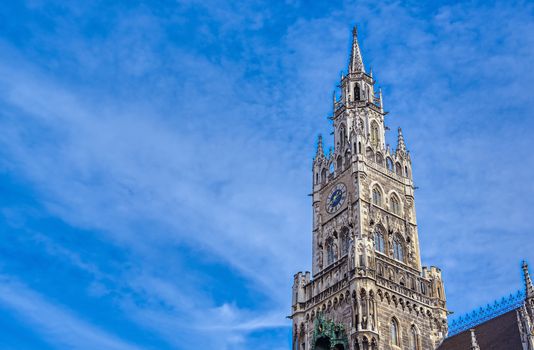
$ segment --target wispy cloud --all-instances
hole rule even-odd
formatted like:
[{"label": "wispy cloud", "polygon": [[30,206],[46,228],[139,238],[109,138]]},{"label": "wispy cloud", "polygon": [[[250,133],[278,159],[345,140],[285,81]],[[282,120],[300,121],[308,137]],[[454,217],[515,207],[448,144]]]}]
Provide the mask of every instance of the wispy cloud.
[{"label": "wispy cloud", "polygon": [[122,340],[118,337],[82,320],[70,311],[48,301],[37,293],[10,276],[0,275],[0,305],[12,309],[23,321],[33,325],[44,338],[51,343],[62,347],[66,346],[71,349],[96,349],[135,350],[140,348]]}]

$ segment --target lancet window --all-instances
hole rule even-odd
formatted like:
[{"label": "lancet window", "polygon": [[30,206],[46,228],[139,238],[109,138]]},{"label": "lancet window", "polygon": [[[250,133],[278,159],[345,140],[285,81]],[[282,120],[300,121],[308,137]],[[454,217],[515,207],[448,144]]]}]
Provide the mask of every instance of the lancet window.
[{"label": "lancet window", "polygon": [[391,322],[390,326],[390,330],[391,344],[397,346],[401,345],[400,344],[399,333],[399,329],[398,322],[394,319],[392,319]]},{"label": "lancet window", "polygon": [[413,324],[410,331],[410,350],[419,350],[419,341],[418,332],[415,326]]}]

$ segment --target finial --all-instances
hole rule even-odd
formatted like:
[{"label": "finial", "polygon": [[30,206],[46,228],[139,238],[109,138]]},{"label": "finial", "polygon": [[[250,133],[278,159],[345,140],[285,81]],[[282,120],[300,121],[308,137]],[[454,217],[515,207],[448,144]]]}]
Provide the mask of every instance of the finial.
[{"label": "finial", "polygon": [[475,332],[475,329],[470,329],[471,337],[471,350],[480,350],[480,348],[478,344]]},{"label": "finial", "polygon": [[526,289],[525,290],[525,294],[527,299],[530,298],[534,298],[534,286],[532,282],[531,278],[529,274],[528,266],[527,262],[523,259],[522,266],[524,276]]},{"label": "finial", "polygon": [[370,73],[369,74],[372,79],[373,77],[373,71],[371,66],[370,69]]},{"label": "finial", "polygon": [[350,59],[349,68],[349,73],[364,72],[365,74],[365,70],[362,58],[358,41],[357,36],[357,28],[356,25],[353,29],[353,40]]}]

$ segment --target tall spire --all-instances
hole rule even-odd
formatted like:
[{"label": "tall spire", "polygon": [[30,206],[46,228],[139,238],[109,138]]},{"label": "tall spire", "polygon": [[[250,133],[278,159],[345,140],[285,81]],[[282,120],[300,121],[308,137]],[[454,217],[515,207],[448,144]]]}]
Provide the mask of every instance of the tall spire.
[{"label": "tall spire", "polygon": [[398,141],[397,145],[396,152],[400,152],[401,156],[402,155],[406,154],[406,146],[404,140],[403,133],[402,135],[402,130],[399,126],[398,131]]},{"label": "tall spire", "polygon": [[358,27],[354,26],[353,31],[353,40],[350,60],[349,69],[349,73],[364,72],[365,74],[365,69],[362,58],[358,41],[357,34],[357,28]]},{"label": "tall spire", "polygon": [[525,260],[524,262],[523,260],[522,266],[525,282],[526,290],[525,288],[526,298],[534,298],[534,286],[532,282],[531,278],[529,274],[528,265]]},{"label": "tall spire", "polygon": [[470,350],[480,350],[480,348],[478,344],[475,332],[475,329],[470,329],[471,337],[471,345]]}]

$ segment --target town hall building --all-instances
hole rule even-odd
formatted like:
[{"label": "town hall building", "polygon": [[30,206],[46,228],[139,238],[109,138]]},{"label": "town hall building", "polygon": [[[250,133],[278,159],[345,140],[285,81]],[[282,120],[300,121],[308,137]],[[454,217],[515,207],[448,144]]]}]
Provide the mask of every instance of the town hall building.
[{"label": "town hall building", "polygon": [[[399,127],[395,150],[385,143],[385,115],[381,91],[375,91],[375,79],[366,71],[359,46],[357,29],[354,27],[352,44],[347,75],[341,76],[339,96],[334,94],[332,115],[334,142],[333,150],[325,154],[320,136],[313,162],[313,189],[312,272],[296,273],[292,290],[293,350],[432,350],[447,344],[453,345],[442,349],[481,349],[470,347],[456,347],[445,339],[448,335],[447,310],[444,284],[440,269],[434,266],[424,267],[421,263],[412,174],[412,160]],[[534,288],[529,304],[525,302],[521,307],[529,320],[534,320]],[[476,337],[476,331],[459,332],[457,336],[468,334],[469,346]],[[532,325],[521,321],[532,334]],[[517,349],[534,350],[533,345]]]}]

